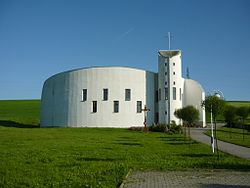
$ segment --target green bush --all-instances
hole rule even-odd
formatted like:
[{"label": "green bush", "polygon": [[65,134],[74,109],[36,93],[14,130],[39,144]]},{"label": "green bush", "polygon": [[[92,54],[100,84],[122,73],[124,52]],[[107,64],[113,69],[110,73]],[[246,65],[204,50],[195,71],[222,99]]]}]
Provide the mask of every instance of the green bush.
[{"label": "green bush", "polygon": [[182,132],[182,126],[180,125],[178,125],[174,122],[176,121],[172,121],[170,125],[169,126],[168,132],[170,133],[177,134],[181,134]]},{"label": "green bush", "polygon": [[168,130],[168,125],[164,124],[155,124],[149,127],[149,131],[156,132],[167,132]]}]

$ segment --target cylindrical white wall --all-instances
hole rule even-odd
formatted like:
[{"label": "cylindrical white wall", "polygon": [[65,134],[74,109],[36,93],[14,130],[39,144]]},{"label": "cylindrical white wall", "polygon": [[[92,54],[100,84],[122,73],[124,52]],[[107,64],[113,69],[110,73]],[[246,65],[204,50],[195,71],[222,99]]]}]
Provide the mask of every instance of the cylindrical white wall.
[{"label": "cylindrical white wall", "polygon": [[158,100],[159,112],[159,123],[169,123],[173,120],[177,122],[177,124],[179,120],[174,116],[174,111],[177,109],[182,108],[183,81],[182,75],[181,52],[182,51],[176,50],[161,50],[159,51],[158,60],[158,94],[160,91],[161,95],[159,102]]},{"label": "cylindrical white wall", "polygon": [[[60,73],[53,76],[46,80],[43,87],[42,96],[41,123],[42,127],[56,126],[65,127],[121,127],[142,126],[143,124],[144,117],[143,113],[137,113],[137,101],[142,101],[142,108],[146,104],[150,109],[147,120],[148,125],[151,125],[154,121],[155,108],[154,97],[156,73],[155,73],[133,68],[121,67],[95,67],[91,68],[81,69]],[[125,89],[130,89],[131,93],[131,97],[130,101],[125,101]],[[82,90],[87,88],[87,100],[82,102]],[[103,89],[108,89],[108,101],[103,100]],[[114,101],[119,101],[119,113],[114,112]],[[93,112],[93,101],[97,101],[97,112]]]}]

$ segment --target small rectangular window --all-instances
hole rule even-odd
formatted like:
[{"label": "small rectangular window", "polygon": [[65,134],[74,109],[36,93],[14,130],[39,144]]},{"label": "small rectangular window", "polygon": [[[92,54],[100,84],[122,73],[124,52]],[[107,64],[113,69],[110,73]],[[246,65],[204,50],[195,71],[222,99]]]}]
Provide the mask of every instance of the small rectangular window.
[{"label": "small rectangular window", "polygon": [[165,100],[169,99],[168,98],[168,88],[166,86],[165,91]]},{"label": "small rectangular window", "polygon": [[176,100],[176,87],[173,87],[173,100]]},{"label": "small rectangular window", "polygon": [[141,113],[142,111],[142,101],[137,101],[137,113]]},{"label": "small rectangular window", "polygon": [[119,111],[119,101],[115,101],[113,102],[114,106],[114,113],[118,113]]},{"label": "small rectangular window", "polygon": [[158,102],[158,90],[156,90],[155,93],[155,102]]},{"label": "small rectangular window", "polygon": [[82,101],[87,101],[87,89],[83,89],[82,92]]},{"label": "small rectangular window", "polygon": [[162,100],[161,99],[161,89],[159,89],[158,94],[158,101]]},{"label": "small rectangular window", "polygon": [[103,101],[107,101],[108,99],[108,89],[103,89]]},{"label": "small rectangular window", "polygon": [[181,95],[182,97],[181,91],[181,87],[179,90],[180,97],[179,95],[180,101],[182,100]]},{"label": "small rectangular window", "polygon": [[175,63],[173,63],[173,66],[175,66]]},{"label": "small rectangular window", "polygon": [[173,72],[173,75],[175,75],[175,72]]},{"label": "small rectangular window", "polygon": [[95,113],[97,112],[97,101],[92,101],[92,112]]},{"label": "small rectangular window", "polygon": [[125,89],[125,101],[130,101],[131,99],[131,90],[129,89]]}]

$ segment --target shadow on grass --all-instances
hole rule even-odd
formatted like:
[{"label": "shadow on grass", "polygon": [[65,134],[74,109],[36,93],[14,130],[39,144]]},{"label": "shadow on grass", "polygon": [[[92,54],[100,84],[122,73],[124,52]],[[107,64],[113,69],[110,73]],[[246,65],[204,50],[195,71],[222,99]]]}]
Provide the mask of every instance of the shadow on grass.
[{"label": "shadow on grass", "polygon": [[210,154],[181,154],[181,156],[186,157],[199,157],[197,158],[206,157],[211,157],[214,155]]},{"label": "shadow on grass", "polygon": [[76,160],[83,161],[95,161],[93,162],[97,161],[96,162],[100,161],[105,162],[111,162],[116,161],[121,159],[107,158],[102,158],[88,157],[81,157]]},{"label": "shadow on grass", "polygon": [[202,184],[201,187],[204,188],[250,188],[250,186],[244,185],[235,185],[221,184]]},{"label": "shadow on grass", "polygon": [[0,120],[0,126],[7,127],[22,128],[39,128],[39,125],[24,124],[19,123],[14,121],[2,120]]},{"label": "shadow on grass", "polygon": [[194,141],[183,141],[169,142],[168,141],[164,144],[175,145],[191,145],[198,144],[198,142]]},{"label": "shadow on grass", "polygon": [[143,145],[139,143],[125,142],[118,142],[120,143],[115,143],[121,145],[134,146],[141,146]]}]

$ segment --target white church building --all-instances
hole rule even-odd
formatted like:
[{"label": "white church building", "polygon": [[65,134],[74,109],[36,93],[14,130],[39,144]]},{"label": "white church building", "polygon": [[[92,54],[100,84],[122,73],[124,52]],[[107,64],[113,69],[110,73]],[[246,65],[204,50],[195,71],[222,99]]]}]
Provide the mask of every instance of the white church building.
[{"label": "white church building", "polygon": [[142,109],[146,105],[150,110],[147,114],[147,125],[149,126],[154,123],[167,124],[173,120],[180,124],[179,120],[174,115],[174,110],[184,107],[188,105],[192,105],[199,110],[200,116],[199,122],[201,126],[205,126],[205,110],[201,105],[201,101],[205,99],[205,93],[201,85],[196,81],[189,79],[183,79],[182,74],[181,50],[160,50],[158,53],[158,73],[135,68],[115,66],[109,67],[94,67],[84,68],[63,72],[55,75],[47,79],[43,85],[41,111],[41,127],[112,127],[123,128],[135,126],[143,126],[144,116]]}]

